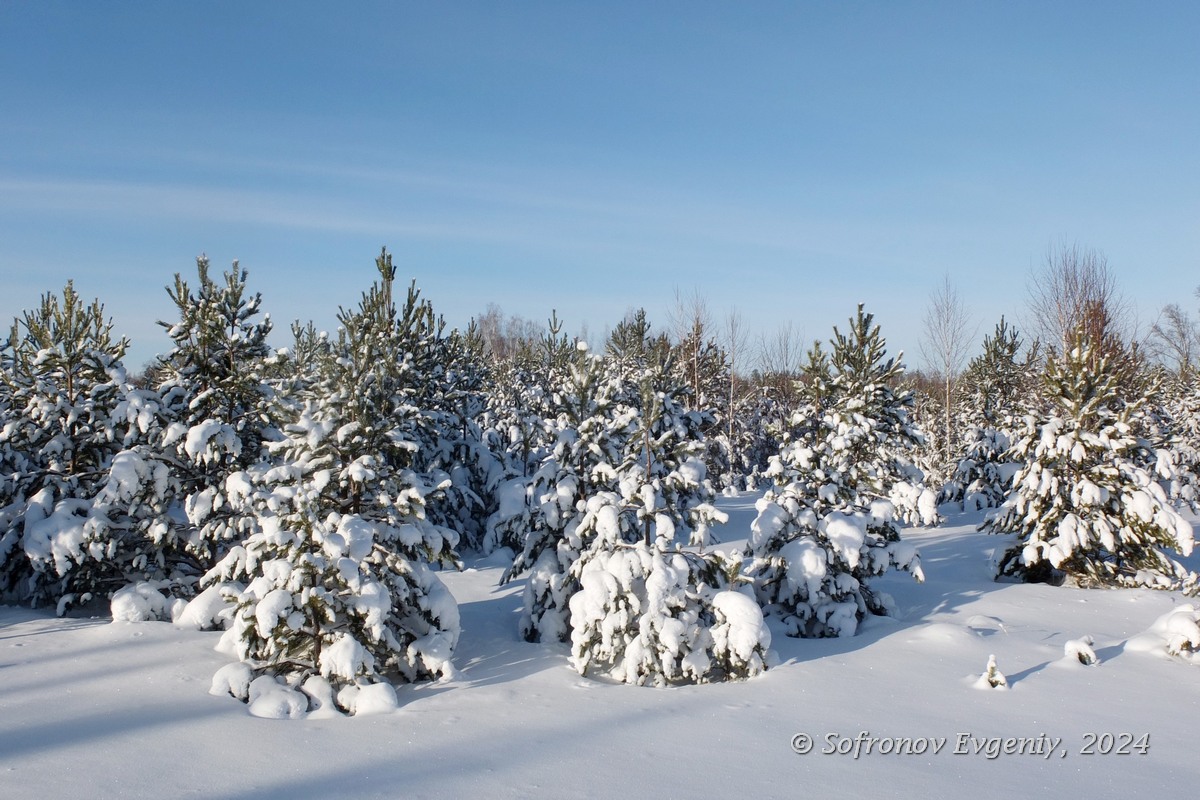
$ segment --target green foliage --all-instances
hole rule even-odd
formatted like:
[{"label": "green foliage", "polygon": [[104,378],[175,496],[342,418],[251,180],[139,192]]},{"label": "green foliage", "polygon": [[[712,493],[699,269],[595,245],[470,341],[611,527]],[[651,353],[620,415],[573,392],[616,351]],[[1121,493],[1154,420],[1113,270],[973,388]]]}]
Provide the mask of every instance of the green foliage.
[{"label": "green foliage", "polygon": [[904,368],[889,357],[878,327],[860,305],[846,335],[835,328],[830,355],[817,344],[810,351],[801,390],[805,405],[794,415],[787,440],[767,471],[776,484],[759,503],[747,554],[753,558],[748,570],[763,605],[781,617],[790,635],[812,637],[852,635],[865,615],[890,612],[888,599],[871,589],[871,579],[894,567],[923,578],[914,548],[901,543],[894,505],[888,500],[912,473],[905,454],[919,440],[906,415],[912,403],[911,393],[896,388]]},{"label": "green foliage", "polygon": [[210,277],[208,259],[197,258],[197,284],[194,290],[178,273],[167,292],[180,313],[177,323],[161,322],[175,346],[157,365],[158,387],[170,423],[159,446],[171,457],[189,521],[194,528],[187,547],[199,573],[209,570],[232,544],[242,540],[251,530],[251,521],[235,509],[224,488],[229,475],[250,467],[265,458],[264,443],[272,437],[271,394],[265,378],[273,353],[266,340],[273,327],[268,316],[260,319],[261,294],[248,295],[246,287],[247,272],[235,263],[220,284]]},{"label": "green foliage", "polygon": [[120,363],[128,342],[115,339],[98,300],[87,305],[68,281],[61,296],[45,294],[39,306],[16,320],[0,357],[9,419],[0,434],[7,506],[0,515],[0,590],[11,592],[20,600],[65,605],[112,593],[131,579],[161,575],[164,565],[160,548],[168,538],[163,507],[146,508],[140,524],[126,513],[139,492],[136,480],[149,479],[153,470],[137,456],[121,461],[118,482],[110,474],[115,458],[153,423],[154,403],[129,386]]},{"label": "green foliage", "polygon": [[242,547],[234,548],[209,580],[247,579],[234,626],[239,655],[259,671],[290,676],[297,682],[316,674],[338,687],[364,682],[426,679],[445,672],[458,635],[458,609],[428,565],[456,565],[457,532],[430,520],[429,502],[450,484],[420,471],[419,457],[431,421],[425,403],[438,398],[445,369],[430,351],[441,325],[411,287],[404,308],[398,311],[391,296],[395,269],[385,250],[376,263],[382,278],[365,293],[357,309],[339,312],[340,331],[324,373],[288,402],[294,414],[278,443],[269,444],[278,464],[244,473],[234,482],[256,519],[257,530]]},{"label": "green foliage", "polygon": [[1123,396],[1120,370],[1109,350],[1095,350],[1085,338],[1082,344],[1059,357],[1052,356],[1047,363],[1045,390],[1053,409],[1041,418],[1028,417],[1022,438],[1013,449],[1024,465],[1014,478],[1014,488],[1002,507],[982,527],[992,532],[1017,532],[1017,541],[1000,556],[997,573],[1032,581],[1059,582],[1069,576],[1084,585],[1135,584],[1174,586],[1184,570],[1163,551],[1172,548],[1186,555],[1192,548],[1192,527],[1172,509],[1161,487],[1144,466],[1150,459],[1145,442],[1134,436],[1130,421],[1145,398]]}]

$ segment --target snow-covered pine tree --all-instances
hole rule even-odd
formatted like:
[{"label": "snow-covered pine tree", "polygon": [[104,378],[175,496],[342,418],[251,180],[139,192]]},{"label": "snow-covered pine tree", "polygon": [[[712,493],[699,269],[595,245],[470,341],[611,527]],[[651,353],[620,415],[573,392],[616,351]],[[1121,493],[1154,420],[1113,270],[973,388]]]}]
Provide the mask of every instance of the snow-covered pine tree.
[{"label": "snow-covered pine tree", "polygon": [[606,342],[606,357],[623,378],[635,383],[643,370],[650,364],[661,364],[666,362],[671,350],[670,342],[665,334],[651,335],[651,324],[644,309],[639,308],[617,324],[610,334]]},{"label": "snow-covered pine tree", "polygon": [[61,297],[47,292],[39,306],[15,321],[1,360],[11,416],[0,434],[0,447],[4,451],[8,506],[0,516],[6,526],[0,533],[0,585],[18,599],[36,604],[56,603],[60,612],[68,605],[111,594],[132,579],[161,576],[166,561],[162,550],[171,546],[171,533],[163,505],[139,506],[146,486],[165,490],[165,469],[145,465],[136,458],[115,459],[153,424],[155,398],[131,388],[120,362],[128,343],[114,338],[99,301],[86,304],[68,281]]},{"label": "snow-covered pine tree", "polygon": [[551,451],[532,478],[528,490],[530,500],[524,544],[503,578],[504,583],[527,572],[530,576],[524,594],[524,609],[520,624],[522,635],[529,641],[565,641],[569,635],[569,600],[579,585],[570,570],[586,546],[578,530],[589,498],[604,492],[617,493],[619,485],[618,467],[625,461],[628,440],[636,431],[636,411],[618,403],[624,384],[605,359],[591,354],[581,342],[574,362],[553,378],[550,407],[553,417],[549,424],[556,437]]},{"label": "snow-covered pine tree", "polygon": [[791,414],[777,398],[755,386],[739,398],[734,406],[734,418],[731,426],[733,438],[729,450],[736,455],[730,466],[731,480],[725,482],[727,486],[754,490],[771,481],[766,476],[771,457],[778,453]]},{"label": "snow-covered pine tree", "polygon": [[18,419],[14,396],[15,384],[13,377],[12,350],[10,340],[0,350],[0,603],[13,593],[14,585],[26,571],[23,567],[27,564],[22,553],[21,528],[13,522],[24,511],[20,486],[25,456],[13,446],[10,433],[16,426]]},{"label": "snow-covered pine tree", "polygon": [[192,530],[186,546],[200,575],[212,567],[232,545],[242,541],[252,530],[252,520],[231,504],[226,485],[229,476],[259,463],[265,457],[264,443],[272,437],[271,394],[264,375],[273,352],[267,341],[272,325],[268,314],[260,319],[261,295],[246,292],[247,272],[235,262],[220,284],[210,276],[208,258],[197,258],[197,284],[194,290],[177,272],[174,285],[166,290],[180,313],[175,323],[160,322],[175,345],[155,369],[169,421],[160,446],[171,458],[182,487],[183,505]]},{"label": "snow-covered pine tree", "polygon": [[579,554],[569,569],[579,588],[570,597],[572,662],[580,674],[600,673],[627,683],[660,685],[748,677],[764,669],[770,638],[757,605],[749,597],[727,589],[736,580],[737,566],[718,553],[702,555],[681,550],[676,537],[687,532],[695,543],[704,543],[708,526],[726,518],[710,504],[713,493],[697,454],[703,450],[703,414],[686,410],[682,401],[688,390],[666,362],[645,366],[635,395],[626,394],[627,401],[636,398],[636,430],[626,441],[626,457],[620,468],[620,493],[600,492],[585,498],[585,514],[567,540]]},{"label": "snow-covered pine tree", "polygon": [[636,385],[637,394],[626,399],[636,400],[637,432],[626,440],[626,454],[620,470],[620,492],[626,503],[635,509],[644,542],[648,545],[660,538],[672,544],[678,534],[687,534],[690,544],[703,546],[709,543],[711,524],[725,521],[725,516],[711,505],[715,494],[702,459],[705,448],[705,429],[711,426],[713,416],[701,411],[687,409],[688,387],[680,381],[669,358],[664,363],[646,365]]},{"label": "snow-covered pine tree", "polygon": [[726,419],[729,410],[727,397],[730,385],[728,357],[724,349],[712,338],[702,309],[685,321],[677,320],[677,334],[681,334],[679,340],[671,347],[670,356],[675,374],[688,391],[684,394],[686,409],[704,413],[703,434],[705,448],[701,456],[709,477],[724,488],[739,481],[733,474],[731,443],[727,435],[729,428]]},{"label": "snow-covered pine tree", "polygon": [[282,441],[269,444],[277,464],[234,475],[228,485],[257,516],[257,531],[230,552],[208,579],[246,579],[230,636],[238,657],[256,671],[312,688],[310,679],[337,689],[369,683],[419,680],[447,674],[459,632],[458,607],[429,564],[455,564],[456,532],[431,523],[425,511],[429,498],[445,484],[435,486],[411,468],[417,454],[421,410],[411,402],[425,376],[416,373],[411,354],[402,349],[412,339],[391,298],[394,269],[385,252],[377,261],[382,280],[366,293],[357,311],[340,313],[341,328],[326,378],[315,381],[300,399],[297,417],[284,427]]},{"label": "snow-covered pine tree", "polygon": [[1023,344],[1017,329],[1008,325],[1003,316],[991,335],[985,336],[982,353],[971,361],[960,380],[962,400],[956,414],[959,427],[967,432],[964,438],[965,446],[952,476],[942,489],[938,502],[958,502],[965,511],[996,507],[1004,500],[1011,486],[1012,478],[1021,465],[1011,457],[1010,449],[1023,416],[1032,411],[1035,404],[1036,386],[1031,376],[1036,375],[1037,347],[1036,342],[1021,356]]},{"label": "snow-covered pine tree", "polygon": [[427,512],[431,521],[458,531],[462,546],[477,550],[483,547],[487,520],[496,507],[495,491],[504,474],[500,462],[485,445],[481,423],[486,411],[485,385],[490,383],[490,372],[483,358],[482,341],[473,325],[465,331],[447,330],[445,323],[412,282],[398,314],[399,348],[412,361],[413,372],[423,377],[413,388],[410,400],[420,411],[416,418],[415,436],[419,447],[413,467],[446,487],[430,501]]},{"label": "snow-covered pine tree", "polygon": [[1122,397],[1122,366],[1114,364],[1112,347],[1099,348],[1084,334],[1077,334],[1074,346],[1062,355],[1052,354],[1046,364],[1045,391],[1052,404],[1050,413],[1038,419],[1030,415],[1013,452],[1024,463],[1004,504],[980,527],[991,532],[1016,532],[1018,540],[998,558],[997,575],[1018,577],[1024,580],[1058,582],[1070,576],[1082,585],[1140,584],[1160,587],[1177,585],[1186,572],[1164,550],[1190,554],[1193,542],[1192,528],[1171,506],[1161,486],[1145,468],[1147,443],[1134,436],[1130,422],[1145,396]]},{"label": "snow-covered pine tree", "polygon": [[1163,391],[1153,415],[1156,421],[1148,433],[1155,448],[1154,472],[1172,502],[1195,511],[1200,503],[1200,376],[1193,372],[1184,376],[1162,381]]},{"label": "snow-covered pine tree", "polygon": [[888,614],[892,600],[871,588],[871,579],[894,567],[923,578],[915,548],[901,541],[895,508],[888,498],[910,468],[903,454],[918,439],[906,416],[912,397],[895,387],[904,368],[894,359],[889,359],[878,327],[860,305],[847,336],[835,329],[831,357],[816,343],[810,352],[800,388],[805,402],[793,419],[791,436],[769,468],[776,485],[758,504],[759,515],[753,524],[748,554],[753,559],[748,569],[765,609],[780,616],[791,636],[818,637],[853,635],[867,614]]},{"label": "snow-covered pine tree", "polygon": [[496,510],[488,520],[485,550],[490,552],[503,547],[517,553],[522,550],[535,513],[534,498],[530,489],[532,479],[552,449],[556,439],[550,420],[556,416],[551,407],[550,387],[568,368],[570,353],[577,350],[561,332],[562,324],[553,312],[539,348],[523,348],[503,365],[488,397],[488,422],[485,428],[485,442],[503,465],[504,477],[496,489]]},{"label": "snow-covered pine tree", "polygon": [[904,371],[903,352],[896,358],[887,358],[885,341],[871,314],[865,314],[860,303],[846,335],[835,327],[830,360],[834,396],[840,398],[840,423],[849,429],[864,425],[870,432],[860,443],[854,481],[860,492],[879,492],[890,499],[900,520],[908,524],[934,525],[940,521],[936,506],[936,493],[923,486],[923,475],[912,460],[912,452],[923,436],[910,417],[913,401],[912,393],[900,386]]},{"label": "snow-covered pine tree", "polygon": [[600,674],[625,683],[662,685],[705,682],[753,677],[765,669],[771,636],[755,600],[731,587],[741,562],[729,562],[719,554],[701,555],[667,546],[666,540],[629,542],[637,533],[637,520],[616,493],[603,492],[588,498],[585,514],[578,527],[578,536],[589,543],[589,550],[571,568],[580,585],[570,600],[571,616],[572,664],[581,675]]}]

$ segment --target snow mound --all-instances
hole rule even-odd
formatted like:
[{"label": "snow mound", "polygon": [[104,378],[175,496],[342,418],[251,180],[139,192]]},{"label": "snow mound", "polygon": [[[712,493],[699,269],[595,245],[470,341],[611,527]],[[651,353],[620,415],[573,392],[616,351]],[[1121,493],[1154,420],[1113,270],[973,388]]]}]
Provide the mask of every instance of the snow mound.
[{"label": "snow mound", "polygon": [[224,627],[236,609],[232,599],[222,590],[228,588],[223,584],[209,587],[187,603],[173,619],[174,625],[195,630],[208,630]]},{"label": "snow mound", "polygon": [[1092,647],[1094,641],[1091,636],[1085,636],[1080,638],[1067,641],[1064,645],[1064,658],[1072,662],[1076,661],[1081,664],[1089,666],[1100,664],[1100,660]]},{"label": "snow mound", "polygon": [[126,586],[115,593],[110,602],[110,610],[113,622],[139,622],[170,619],[173,610],[183,607],[183,601],[174,600],[163,595],[155,581],[141,581]]},{"label": "snow mound", "polygon": [[273,676],[262,676],[255,679],[249,684],[248,693],[249,713],[254,716],[269,719],[297,719],[307,716],[308,700],[304,694],[281,683]]},{"label": "snow mound", "polygon": [[1189,663],[1200,664],[1200,611],[1193,604],[1182,604],[1157,619],[1146,632],[1130,640],[1126,645],[1127,650],[1152,653],[1168,657],[1177,657]]},{"label": "snow mound", "polygon": [[239,700],[246,701],[249,696],[249,687],[254,678],[253,670],[246,664],[242,662],[235,662],[221,667],[214,675],[211,683],[210,694],[218,696],[230,695]]},{"label": "snow mound", "polygon": [[398,710],[398,700],[394,687],[388,683],[381,682],[372,684],[346,686],[339,692],[337,697],[338,703],[350,714],[358,716],[385,714]]}]

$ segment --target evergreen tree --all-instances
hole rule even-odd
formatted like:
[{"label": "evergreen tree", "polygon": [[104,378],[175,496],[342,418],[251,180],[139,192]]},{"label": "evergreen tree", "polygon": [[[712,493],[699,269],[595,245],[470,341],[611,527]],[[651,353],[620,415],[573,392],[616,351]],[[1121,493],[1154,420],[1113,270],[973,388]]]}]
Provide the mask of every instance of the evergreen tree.
[{"label": "evergreen tree", "polygon": [[569,601],[572,662],[581,674],[598,673],[630,683],[660,685],[747,677],[763,670],[770,638],[755,602],[728,589],[736,580],[740,561],[732,565],[720,554],[699,555],[681,550],[677,538],[687,533],[693,544],[706,544],[708,526],[727,518],[709,503],[714,495],[702,462],[704,414],[684,409],[688,391],[668,361],[646,367],[637,383],[637,395],[627,391],[622,396],[636,402],[633,434],[625,438],[625,458],[619,468],[619,490],[594,492],[582,502],[583,517],[568,537],[572,553],[578,553],[567,570],[575,582]]},{"label": "evergreen tree", "polygon": [[589,548],[570,570],[580,585],[570,599],[571,617],[572,663],[581,675],[598,674],[627,683],[662,685],[752,677],[765,669],[771,635],[754,600],[729,587],[741,563],[727,561],[718,554],[698,555],[669,546],[664,536],[651,543],[628,541],[636,535],[636,520],[617,494],[602,492],[589,498],[579,529],[580,538],[589,541]]},{"label": "evergreen tree", "polygon": [[673,543],[677,533],[686,533],[691,544],[703,546],[709,543],[709,528],[713,522],[724,521],[724,516],[711,505],[714,493],[701,457],[705,450],[704,430],[712,424],[711,414],[686,410],[687,387],[676,378],[669,361],[644,369],[637,385],[637,433],[627,440],[627,453],[621,469],[620,491],[626,502],[634,508],[647,546],[659,537]]},{"label": "evergreen tree", "polygon": [[1014,452],[1024,463],[1003,506],[981,526],[991,532],[1017,532],[1017,541],[1000,556],[997,573],[1033,581],[1058,582],[1069,576],[1084,585],[1132,584],[1175,585],[1185,570],[1163,551],[1171,548],[1185,555],[1192,550],[1192,527],[1172,509],[1161,487],[1145,468],[1147,443],[1134,435],[1130,421],[1145,398],[1121,396],[1122,363],[1114,363],[1112,347],[1096,348],[1083,331],[1065,354],[1048,358],[1044,388],[1053,405],[1049,414],[1037,419],[1030,415]]},{"label": "evergreen tree", "polygon": [[918,435],[906,419],[912,396],[895,388],[903,368],[895,359],[887,359],[884,341],[871,316],[860,307],[847,335],[835,329],[830,356],[817,343],[809,353],[803,385],[804,406],[793,418],[791,434],[768,470],[776,485],[758,504],[759,514],[752,527],[749,573],[757,587],[759,599],[769,611],[780,615],[789,635],[812,637],[853,635],[867,614],[888,614],[891,600],[871,588],[870,579],[894,567],[911,572],[919,581],[923,578],[914,547],[901,543],[896,511],[889,498],[910,469],[903,453],[918,441]]},{"label": "evergreen tree", "polygon": [[606,343],[606,356],[613,364],[616,370],[626,379],[636,381],[638,376],[647,366],[664,364],[670,354],[671,344],[665,334],[651,335],[651,325],[644,309],[639,308],[619,323],[610,334]]},{"label": "evergreen tree", "polygon": [[550,403],[555,444],[528,486],[527,528],[523,546],[502,581],[530,572],[520,630],[529,641],[563,641],[569,636],[569,600],[579,584],[570,569],[587,545],[579,530],[588,498],[603,492],[619,492],[619,468],[625,461],[628,441],[636,433],[636,411],[619,403],[624,384],[602,358],[589,354],[581,343],[575,362],[555,376]]},{"label": "evergreen tree", "polygon": [[[167,480],[164,468],[148,466],[137,453],[117,458],[154,424],[156,400],[130,386],[120,361],[128,345],[124,339],[117,340],[98,300],[86,305],[68,281],[61,297],[48,292],[37,308],[14,322],[12,333],[3,350],[3,377],[11,421],[0,432],[8,504],[0,518],[6,527],[0,533],[0,588],[34,604],[57,603],[60,612],[69,604],[109,595],[134,578],[163,577],[173,533],[161,496]],[[145,487],[157,488],[160,502],[144,496]]]},{"label": "evergreen tree", "polygon": [[1010,451],[1023,415],[1033,410],[1036,404],[1034,383],[1029,376],[1036,374],[1037,350],[1036,342],[1021,358],[1022,342],[1018,331],[1001,318],[993,334],[985,337],[981,354],[971,361],[961,380],[963,400],[956,414],[959,427],[967,431],[962,452],[950,480],[943,487],[938,502],[957,502],[964,510],[996,507],[1003,501],[1020,464],[1013,460]]},{"label": "evergreen tree", "polygon": [[392,299],[393,266],[386,252],[376,261],[382,278],[364,297],[357,311],[340,313],[341,327],[327,377],[316,381],[299,400],[300,412],[284,429],[282,441],[268,444],[278,463],[237,474],[227,483],[255,515],[257,529],[242,546],[233,548],[208,579],[247,579],[231,632],[239,657],[259,672],[279,676],[296,685],[315,677],[337,688],[385,681],[418,680],[446,673],[459,632],[457,607],[429,564],[455,564],[456,532],[431,522],[426,513],[428,502],[443,486],[414,471],[422,438],[422,411],[412,402],[426,376],[417,373],[414,358],[404,347],[413,340],[412,319],[398,314]]},{"label": "evergreen tree", "polygon": [[555,441],[552,420],[556,415],[552,408],[549,386],[569,369],[569,356],[576,348],[567,341],[556,314],[552,315],[539,349],[527,348],[504,364],[488,398],[487,423],[484,427],[485,443],[502,463],[504,478],[496,488],[496,510],[487,521],[487,538],[484,550],[491,551],[505,546],[516,553],[524,549],[526,533],[533,523],[535,512],[531,484],[534,476],[550,453]]},{"label": "evergreen tree", "polygon": [[1142,425],[1154,447],[1153,471],[1170,499],[1177,504],[1195,511],[1200,500],[1200,376],[1191,370],[1184,378],[1162,378],[1158,384],[1164,387],[1156,405],[1145,415],[1152,419]]},{"label": "evergreen tree", "polygon": [[[486,412],[485,385],[491,382],[489,371],[484,362],[482,341],[473,326],[466,331],[446,330],[445,321],[433,311],[432,303],[422,298],[415,284],[410,284],[405,301],[398,311],[398,351],[412,362],[412,374],[422,376],[411,388],[409,402],[417,408],[414,432],[418,446],[414,466],[444,488],[430,500],[427,511],[432,522],[457,530],[464,547],[478,550],[483,546],[487,520],[496,507],[495,490],[503,476],[502,465],[485,445],[482,422]],[[383,254],[390,270],[391,256]]]},{"label": "evergreen tree", "polygon": [[160,322],[175,345],[155,369],[160,381],[159,390],[171,421],[162,438],[161,447],[170,456],[182,487],[183,505],[193,530],[186,547],[201,574],[211,568],[229,547],[245,538],[252,531],[251,520],[232,506],[225,486],[230,475],[247,469],[264,459],[264,443],[274,435],[270,411],[271,396],[265,374],[273,354],[266,340],[272,328],[269,315],[259,319],[261,294],[250,295],[246,289],[247,272],[235,263],[221,284],[209,277],[209,261],[203,256],[197,259],[197,285],[194,291],[178,273],[167,292],[180,314],[177,323]]}]

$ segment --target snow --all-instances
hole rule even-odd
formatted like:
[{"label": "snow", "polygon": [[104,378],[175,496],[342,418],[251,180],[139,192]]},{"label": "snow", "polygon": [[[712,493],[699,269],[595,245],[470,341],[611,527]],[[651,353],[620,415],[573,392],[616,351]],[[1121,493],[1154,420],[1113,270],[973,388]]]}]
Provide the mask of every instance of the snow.
[{"label": "snow", "polygon": [[340,678],[344,681],[351,681],[358,675],[372,669],[374,662],[374,658],[359,641],[352,636],[342,633],[321,651],[319,665],[321,676],[327,678]]},{"label": "snow", "polygon": [[825,551],[812,538],[799,538],[786,543],[780,550],[780,556],[787,562],[787,576],[794,585],[806,587],[809,598],[817,598],[827,573],[827,559]]},{"label": "snow", "polygon": [[267,719],[296,719],[304,717],[307,713],[308,701],[305,695],[281,683],[275,677],[263,675],[255,679],[250,683],[248,691],[248,711],[252,716]]},{"label": "snow", "polygon": [[209,460],[209,449],[214,445],[222,450],[237,455],[240,451],[240,441],[232,429],[227,425],[218,420],[210,419],[191,427],[188,431],[184,444],[184,451],[193,462],[201,462]]},{"label": "snow", "polygon": [[[745,681],[661,689],[619,685],[579,676],[569,665],[567,645],[524,643],[517,633],[523,579],[498,587],[502,563],[479,561],[439,575],[460,605],[462,627],[453,680],[395,687],[395,707],[358,689],[356,717],[328,713],[333,696],[302,718],[279,721],[252,715],[288,716],[321,693],[322,682],[310,679],[300,691],[256,678],[253,707],[231,698],[250,695],[250,672],[213,648],[221,634],[158,621],[109,624],[108,618],[53,617],[53,609],[0,608],[0,797],[154,798],[180,796],[259,799],[420,797],[573,798],[622,795],[676,797],[755,796],[844,796],[862,786],[903,800],[966,796],[981,800],[1043,795],[1053,785],[1090,797],[1169,797],[1200,781],[1193,736],[1200,703],[1200,674],[1185,648],[1171,656],[1167,640],[1200,642],[1195,602],[1177,593],[1142,589],[1093,590],[991,581],[988,559],[1008,539],[977,533],[978,514],[952,515],[942,528],[902,532],[921,553],[927,582],[896,572],[877,580],[897,600],[898,617],[865,619],[855,637],[791,640],[768,618],[775,658],[764,675]],[[719,500],[731,522],[713,530],[723,549],[743,545],[756,514],[753,496],[744,494]],[[1090,735],[1149,734],[1146,754],[1084,754]],[[1067,668],[1066,646],[1087,633],[1100,664]],[[972,689],[993,653],[1010,686],[1006,691]],[[1006,739],[1061,740],[1051,754],[1004,752]]]},{"label": "snow", "polygon": [[[110,602],[110,612],[114,622],[141,622],[153,620],[171,619],[173,615],[167,599],[154,582],[141,581],[127,586],[115,592]],[[178,603],[182,606],[183,601],[175,600],[171,605]]]},{"label": "snow", "polygon": [[362,686],[348,686],[339,693],[338,698],[342,705],[356,716],[362,716],[391,713],[398,709],[398,702],[396,690],[389,683],[378,683]]},{"label": "snow", "polygon": [[860,515],[848,515],[839,511],[833,511],[821,520],[819,524],[822,531],[850,567],[857,567],[866,537],[866,520]]},{"label": "snow", "polygon": [[722,591],[713,596],[712,605],[717,616],[717,624],[713,629],[716,650],[728,652],[742,662],[747,662],[753,659],[755,649],[760,646],[767,650],[770,646],[771,635],[758,605],[751,597],[736,591]]},{"label": "snow", "polygon": [[54,491],[46,487],[31,498],[24,522],[24,546],[30,560],[62,574],[68,572],[73,562],[81,559],[81,548],[85,537],[84,525],[90,504],[86,500],[70,499],[54,503]]},{"label": "snow", "polygon": [[1101,663],[1093,648],[1094,640],[1090,635],[1084,637],[1067,641],[1064,645],[1064,658],[1071,662],[1077,662],[1088,666],[1092,666]]},{"label": "snow", "polygon": [[293,606],[292,602],[293,598],[291,593],[285,589],[271,589],[257,604],[255,608],[255,616],[258,635],[265,639],[270,637],[271,632],[278,623],[280,618],[288,614]]}]

